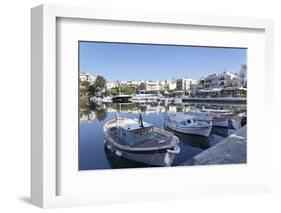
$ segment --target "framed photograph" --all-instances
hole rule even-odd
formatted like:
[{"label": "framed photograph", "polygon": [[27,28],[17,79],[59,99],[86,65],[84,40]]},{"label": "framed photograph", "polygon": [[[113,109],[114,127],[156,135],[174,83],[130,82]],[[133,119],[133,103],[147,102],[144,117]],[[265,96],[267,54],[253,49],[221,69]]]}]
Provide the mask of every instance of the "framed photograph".
[{"label": "framed photograph", "polygon": [[273,21],[268,19],[206,16],[199,16],[183,14],[166,14],[138,11],[106,10],[77,7],[42,5],[31,10],[32,94],[31,110],[32,114],[31,172],[31,199],[33,204],[42,207],[52,207],[124,202],[135,202],[147,200],[162,200],[204,196],[263,193],[270,191],[270,174],[268,155],[264,148],[268,146],[270,134],[269,124],[272,118],[269,114],[265,115],[264,110],[274,104],[269,92],[272,88],[273,62]]}]

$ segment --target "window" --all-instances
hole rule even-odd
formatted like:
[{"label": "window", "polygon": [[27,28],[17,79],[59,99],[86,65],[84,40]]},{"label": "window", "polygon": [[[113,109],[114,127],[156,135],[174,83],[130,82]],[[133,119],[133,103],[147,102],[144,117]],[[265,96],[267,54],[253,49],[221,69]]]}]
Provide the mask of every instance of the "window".
[{"label": "window", "polygon": [[191,120],[186,120],[187,124],[191,124]]},{"label": "window", "polygon": [[186,126],[186,121],[181,121],[180,124],[184,126]]}]

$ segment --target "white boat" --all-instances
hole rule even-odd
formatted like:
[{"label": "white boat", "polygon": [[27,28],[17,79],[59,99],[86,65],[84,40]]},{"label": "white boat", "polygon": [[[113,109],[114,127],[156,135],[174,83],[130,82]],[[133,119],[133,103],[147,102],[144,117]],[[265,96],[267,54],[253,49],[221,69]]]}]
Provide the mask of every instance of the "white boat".
[{"label": "white boat", "polygon": [[172,101],[173,104],[182,104],[182,98],[178,97],[174,97]]},{"label": "white boat", "polygon": [[165,103],[166,105],[171,104],[176,104],[174,105],[181,104],[182,104],[182,98],[178,97],[168,97],[166,98],[165,99]]},{"label": "white boat", "polygon": [[102,103],[106,104],[111,103],[112,103],[112,97],[108,96],[106,97],[105,97],[102,99]]},{"label": "white boat", "polygon": [[195,117],[196,116],[185,114],[187,113],[173,113],[165,115],[165,119],[164,122],[164,126],[169,128],[175,131],[188,134],[198,135],[208,137],[210,134],[212,127],[212,122],[208,120],[200,120]]},{"label": "white boat", "polygon": [[137,94],[133,96],[132,95],[131,101],[134,103],[144,104],[145,103],[157,103],[163,100],[163,96],[156,94],[144,94],[140,93],[142,94]]},{"label": "white boat", "polygon": [[211,120],[213,124],[213,126],[220,127],[229,127],[230,121],[231,123],[231,118],[235,115],[233,111],[227,110],[222,110],[206,109],[204,108],[200,110],[190,110],[185,114],[190,114],[195,116],[199,118],[200,119],[207,120]]},{"label": "white boat", "polygon": [[109,149],[113,152],[118,156],[134,161],[150,165],[159,166],[171,166],[173,162],[175,155],[180,152],[179,144],[179,140],[173,133],[154,127],[150,124],[142,121],[141,115],[139,121],[123,118],[118,118],[111,120],[104,125],[104,131]]}]

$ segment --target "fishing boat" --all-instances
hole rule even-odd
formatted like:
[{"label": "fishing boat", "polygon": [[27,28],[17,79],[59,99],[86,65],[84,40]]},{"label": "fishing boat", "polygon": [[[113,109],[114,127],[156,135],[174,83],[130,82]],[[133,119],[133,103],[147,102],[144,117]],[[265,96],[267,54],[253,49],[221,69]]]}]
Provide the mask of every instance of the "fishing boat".
[{"label": "fishing boat", "polygon": [[196,118],[196,116],[191,115],[184,113],[169,113],[171,114],[166,114],[164,122],[164,126],[178,132],[189,134],[198,135],[208,137],[210,134],[212,127],[212,121],[208,120],[200,120]]},{"label": "fishing boat", "polygon": [[204,108],[200,109],[190,110],[185,114],[190,114],[196,116],[201,119],[208,120],[212,121],[213,125],[213,126],[218,127],[229,127],[229,126],[231,122],[231,118],[235,115],[233,111],[229,110],[223,110],[207,109]]},{"label": "fishing boat", "polygon": [[142,121],[142,116],[140,115],[138,120],[122,118],[118,118],[118,115],[116,118],[109,121],[104,125],[104,131],[109,149],[113,152],[119,157],[123,157],[130,160],[154,166],[171,166],[173,162],[175,155],[180,152],[179,143],[179,139],[172,133],[162,129],[154,127],[152,124]]}]

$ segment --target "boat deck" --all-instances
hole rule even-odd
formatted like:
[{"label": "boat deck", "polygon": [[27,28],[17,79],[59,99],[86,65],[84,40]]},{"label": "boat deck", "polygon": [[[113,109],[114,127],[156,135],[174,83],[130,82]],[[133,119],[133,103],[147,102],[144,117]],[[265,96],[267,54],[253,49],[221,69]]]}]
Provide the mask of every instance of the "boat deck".
[{"label": "boat deck", "polygon": [[[154,132],[153,135],[154,135],[153,139],[148,139],[141,141],[129,146],[129,147],[134,148],[153,148],[157,147],[161,149],[162,148],[170,148],[174,147],[174,144],[171,143],[172,138],[170,137],[174,135],[174,134],[170,132],[156,128],[154,128]],[[117,129],[118,128],[114,127],[110,129],[111,133],[111,135],[114,139],[117,142],[122,145],[128,146],[128,144],[126,144],[118,137],[117,136]]]}]

